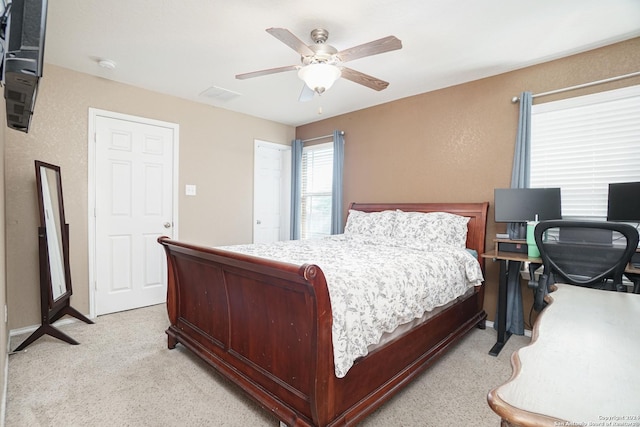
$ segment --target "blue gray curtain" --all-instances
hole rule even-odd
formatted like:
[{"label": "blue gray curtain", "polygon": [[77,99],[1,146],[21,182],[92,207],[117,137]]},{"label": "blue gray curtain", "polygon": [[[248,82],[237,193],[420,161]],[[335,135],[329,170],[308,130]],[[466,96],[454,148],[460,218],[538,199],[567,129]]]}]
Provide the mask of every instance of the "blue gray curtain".
[{"label": "blue gray curtain", "polygon": [[299,139],[292,140],[292,162],[291,171],[292,175],[291,182],[291,194],[290,237],[293,240],[297,240],[300,238],[301,208],[301,176],[302,160],[303,142]]},{"label": "blue gray curtain", "polygon": [[333,136],[333,170],[332,193],[332,207],[331,230],[331,234],[341,234],[343,231],[342,216],[342,199],[344,155],[344,132],[340,131],[334,131]]},{"label": "blue gray curtain", "polygon": [[[333,131],[333,170],[332,193],[331,234],[339,234],[343,232],[342,217],[342,199],[343,175],[344,153],[344,131]],[[301,177],[302,163],[303,141],[299,139],[292,140],[291,195],[291,220],[290,239],[295,240],[300,239],[301,221],[301,189],[302,175]]]},{"label": "blue gray curtain", "polygon": [[518,126],[518,132],[516,138],[516,144],[514,154],[511,184],[511,188],[528,188],[530,184],[530,163],[531,141],[531,120],[532,98],[531,92],[523,92],[520,97],[520,114]]},{"label": "blue gray curtain", "polygon": [[[530,162],[531,140],[531,119],[532,97],[531,92],[522,92],[520,96],[520,108],[518,128],[514,153],[511,183],[511,188],[528,188],[530,185]],[[520,272],[521,262],[508,261],[507,280],[507,298],[506,331],[518,335],[524,335],[524,318],[520,280]],[[508,227],[513,227],[513,224],[509,224]]]}]

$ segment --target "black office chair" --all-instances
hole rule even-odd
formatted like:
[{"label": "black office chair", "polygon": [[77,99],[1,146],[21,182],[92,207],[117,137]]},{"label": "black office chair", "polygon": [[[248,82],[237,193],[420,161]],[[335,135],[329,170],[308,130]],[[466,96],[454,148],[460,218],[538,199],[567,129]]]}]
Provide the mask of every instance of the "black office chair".
[{"label": "black office chair", "polygon": [[534,231],[534,237],[542,259],[544,269],[535,290],[534,309],[539,312],[546,304],[544,298],[549,291],[549,287],[557,281],[574,285],[609,290],[626,291],[626,287],[622,282],[623,273],[637,247],[639,239],[638,231],[630,225],[624,223],[596,221],[551,220],[539,222]]}]

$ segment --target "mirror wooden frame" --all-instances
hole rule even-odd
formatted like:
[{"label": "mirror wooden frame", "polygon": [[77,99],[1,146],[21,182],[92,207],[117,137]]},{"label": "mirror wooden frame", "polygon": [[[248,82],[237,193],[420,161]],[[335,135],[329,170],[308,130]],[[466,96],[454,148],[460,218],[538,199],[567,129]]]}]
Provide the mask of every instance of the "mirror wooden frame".
[{"label": "mirror wooden frame", "polygon": [[69,227],[65,219],[60,167],[55,165],[36,160],[35,164],[40,224],[38,229],[40,277],[41,326],[13,351],[20,351],[40,337],[46,334],[75,345],[79,343],[52,325],[56,321],[65,315],[69,315],[90,324],[94,323],[75,309],[69,304],[72,292],[69,257]]}]

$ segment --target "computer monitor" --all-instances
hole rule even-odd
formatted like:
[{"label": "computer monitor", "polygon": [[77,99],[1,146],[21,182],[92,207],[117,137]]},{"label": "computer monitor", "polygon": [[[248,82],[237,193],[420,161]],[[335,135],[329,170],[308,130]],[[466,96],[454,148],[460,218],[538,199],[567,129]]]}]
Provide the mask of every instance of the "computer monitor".
[{"label": "computer monitor", "polygon": [[609,184],[608,195],[607,221],[632,222],[640,222],[640,182],[628,182],[626,183],[613,183]]},{"label": "computer monitor", "polygon": [[494,200],[495,222],[499,222],[516,223],[518,225],[510,227],[510,238],[515,239],[523,239],[526,235],[526,222],[536,220],[541,221],[555,219],[561,219],[561,192],[560,188],[498,188],[494,190]]},{"label": "computer monitor", "polygon": [[561,193],[560,188],[509,188],[499,189],[494,189],[494,198],[495,222],[524,222],[536,220],[536,217],[539,221],[555,219],[561,219]]}]

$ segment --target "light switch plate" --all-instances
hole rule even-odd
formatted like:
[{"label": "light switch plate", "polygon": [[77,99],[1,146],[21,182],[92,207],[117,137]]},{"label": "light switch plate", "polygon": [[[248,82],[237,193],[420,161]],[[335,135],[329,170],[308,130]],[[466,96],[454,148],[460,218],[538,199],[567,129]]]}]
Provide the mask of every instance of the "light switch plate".
[{"label": "light switch plate", "polygon": [[185,194],[189,196],[195,196],[196,194],[196,185],[191,185],[187,184],[185,187]]}]

